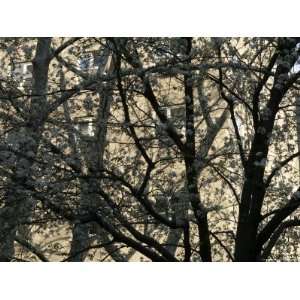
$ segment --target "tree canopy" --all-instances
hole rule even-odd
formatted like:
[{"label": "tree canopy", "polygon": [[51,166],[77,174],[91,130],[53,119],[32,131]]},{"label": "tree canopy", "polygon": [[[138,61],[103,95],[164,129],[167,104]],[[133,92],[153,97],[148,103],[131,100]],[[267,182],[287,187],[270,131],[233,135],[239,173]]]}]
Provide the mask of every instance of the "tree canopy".
[{"label": "tree canopy", "polygon": [[300,204],[299,173],[300,105],[298,92],[300,71],[299,62],[300,40],[296,38],[165,38],[0,38],[0,45],[0,188],[0,261],[135,261],[273,261],[298,260],[299,253],[298,240],[300,220],[297,215]]}]

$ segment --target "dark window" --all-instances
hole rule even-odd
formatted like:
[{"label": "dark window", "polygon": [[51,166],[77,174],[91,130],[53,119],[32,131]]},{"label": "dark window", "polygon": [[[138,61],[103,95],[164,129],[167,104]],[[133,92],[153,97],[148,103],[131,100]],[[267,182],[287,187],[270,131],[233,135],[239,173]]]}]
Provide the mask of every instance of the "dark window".
[{"label": "dark window", "polygon": [[104,65],[106,62],[107,57],[98,51],[91,51],[93,52],[86,53],[83,57],[79,59],[79,66],[81,70],[85,71],[89,71],[94,70],[99,66]]},{"label": "dark window", "polygon": [[27,65],[27,72],[31,73],[31,75],[33,71],[33,67],[32,64],[28,64],[30,65]]},{"label": "dark window", "polygon": [[86,136],[90,136],[90,137],[94,135],[94,128],[92,120],[88,118],[80,118],[76,120],[77,122],[75,126],[78,131],[79,131],[81,135]]}]

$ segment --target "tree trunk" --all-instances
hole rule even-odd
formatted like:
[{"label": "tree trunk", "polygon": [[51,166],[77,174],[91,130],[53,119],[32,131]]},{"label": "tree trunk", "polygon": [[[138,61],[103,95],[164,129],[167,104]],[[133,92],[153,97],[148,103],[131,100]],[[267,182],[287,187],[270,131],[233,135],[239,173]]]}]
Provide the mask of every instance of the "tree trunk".
[{"label": "tree trunk", "polygon": [[10,261],[14,256],[14,242],[18,227],[22,222],[29,219],[34,208],[35,202],[28,191],[25,186],[28,179],[30,179],[31,170],[38,148],[43,128],[45,112],[44,110],[47,106],[47,96],[48,72],[50,60],[50,52],[51,38],[39,38],[37,43],[36,54],[33,63],[33,75],[32,94],[30,108],[30,113],[27,124],[18,132],[20,139],[16,142],[17,146],[24,156],[20,156],[16,158],[16,162],[15,171],[8,186],[4,199],[4,206],[0,212],[0,261]]},{"label": "tree trunk", "polygon": [[[100,101],[96,121],[95,140],[81,142],[81,151],[87,166],[88,174],[92,177],[94,172],[97,172],[102,170],[104,166],[103,161],[107,135],[107,126],[111,104],[113,99],[112,92],[112,88],[111,84],[103,84],[98,90],[98,94]],[[94,239],[99,240],[100,243],[105,243],[110,240],[107,232],[99,228],[97,224],[76,224],[73,228],[73,235],[69,257],[70,257],[69,261],[84,261],[88,252],[82,250],[88,248]],[[80,209],[81,211],[99,208],[99,197],[94,188],[100,183],[99,179],[91,179],[87,180],[81,180],[81,192]],[[112,244],[104,246],[105,250],[109,253],[114,260],[119,261],[125,261],[125,259],[119,252],[116,246]],[[107,72],[112,72],[113,66],[112,56],[108,53],[105,66]],[[96,231],[96,237],[90,238],[90,228],[93,227]],[[104,72],[103,68],[100,72]]]}]

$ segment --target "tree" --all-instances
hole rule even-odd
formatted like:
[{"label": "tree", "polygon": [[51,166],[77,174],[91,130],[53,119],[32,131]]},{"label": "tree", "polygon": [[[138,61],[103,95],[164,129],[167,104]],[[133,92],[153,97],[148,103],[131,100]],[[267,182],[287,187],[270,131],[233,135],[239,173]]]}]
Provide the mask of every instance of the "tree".
[{"label": "tree", "polygon": [[[36,39],[3,39],[1,45],[2,56],[1,111],[3,140],[1,144],[1,227],[0,260],[62,260],[66,261],[103,260],[201,261],[226,260],[234,261],[297,260],[298,255],[297,228],[297,211],[300,204],[299,169],[294,163],[298,157],[298,112],[297,108],[299,73],[297,69],[299,47],[297,38],[40,38]],[[14,72],[25,61],[32,62],[32,81],[25,87],[21,77]]]}]

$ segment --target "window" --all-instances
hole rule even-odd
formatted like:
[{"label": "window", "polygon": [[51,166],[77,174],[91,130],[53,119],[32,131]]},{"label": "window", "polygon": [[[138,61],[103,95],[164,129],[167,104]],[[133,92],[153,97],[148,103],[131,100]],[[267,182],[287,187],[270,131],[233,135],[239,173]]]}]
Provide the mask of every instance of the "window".
[{"label": "window", "polygon": [[79,129],[82,134],[87,136],[91,136],[93,134],[92,132],[92,128],[91,123],[87,122],[83,123],[80,123],[79,125]]},{"label": "window", "polygon": [[14,66],[13,70],[13,74],[12,74],[16,79],[31,78],[32,76],[33,67],[31,62],[25,62],[23,63],[18,63]]},{"label": "window", "polygon": [[25,74],[27,74],[27,76],[32,77],[33,67],[34,66],[30,63],[27,63],[25,67]]},{"label": "window", "polygon": [[155,201],[154,205],[156,209],[166,217],[169,218],[171,215],[170,206],[170,202],[169,195],[161,191],[154,196]]},{"label": "window", "polygon": [[31,62],[21,62],[23,63],[18,63],[14,66],[12,74],[12,76],[15,80],[19,82],[19,86],[23,88],[30,88],[32,83],[32,77],[33,67]]},{"label": "window", "polygon": [[174,125],[178,130],[182,131],[185,127],[185,108],[182,106],[178,106],[171,108],[171,115],[172,121]]},{"label": "window", "polygon": [[80,58],[78,64],[79,62],[79,68],[83,71],[89,71],[92,67],[94,63],[93,56],[89,53],[84,56],[85,57]]},{"label": "window", "polygon": [[107,55],[98,51],[93,51],[86,53],[78,60],[78,64],[80,69],[85,72],[90,72],[97,71],[98,67],[102,65],[104,67],[107,61]]},{"label": "window", "polygon": [[82,136],[86,137],[90,137],[94,136],[94,125],[92,119],[93,118],[87,117],[80,117],[75,120],[76,124],[75,127],[79,132]]}]

